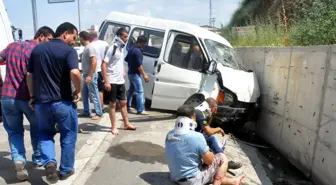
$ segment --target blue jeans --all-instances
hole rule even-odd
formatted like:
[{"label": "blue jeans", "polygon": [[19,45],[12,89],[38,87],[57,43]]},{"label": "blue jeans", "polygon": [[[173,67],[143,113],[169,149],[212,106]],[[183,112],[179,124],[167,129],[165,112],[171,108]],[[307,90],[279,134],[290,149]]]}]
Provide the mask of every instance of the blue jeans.
[{"label": "blue jeans", "polygon": [[212,136],[208,136],[206,139],[207,144],[211,150],[212,150],[214,154],[223,153],[224,151],[223,147],[222,149],[221,147],[218,140],[217,139],[214,135],[210,135]]},{"label": "blue jeans", "polygon": [[30,131],[31,143],[33,148],[32,163],[41,165],[41,155],[39,142],[38,131],[36,120],[33,110],[29,107],[29,101],[21,100],[17,100],[9,98],[2,98],[1,101],[4,127],[8,134],[8,138],[11,152],[11,157],[13,162],[20,161],[26,162],[26,158],[25,153],[26,153],[24,143],[24,130],[23,123],[24,119],[23,115],[25,115],[28,120],[30,124]]},{"label": "blue jeans", "polygon": [[69,172],[74,169],[75,154],[75,150],[77,138],[78,124],[77,110],[72,102],[52,102],[40,104],[35,104],[35,112],[37,120],[39,131],[41,147],[42,159],[42,165],[45,166],[48,162],[53,162],[57,164],[55,157],[55,144],[54,137],[56,133],[55,124],[58,123],[60,134],[61,151],[61,155],[60,174],[63,175]]},{"label": "blue jeans", "polygon": [[128,90],[127,99],[127,106],[130,110],[132,103],[133,94],[136,93],[137,107],[137,112],[140,113],[144,111],[145,111],[144,105],[145,101],[144,96],[142,83],[141,76],[137,74],[128,74],[129,81],[130,86]]},{"label": "blue jeans", "polygon": [[101,101],[99,96],[98,85],[98,73],[94,73],[92,77],[91,82],[88,84],[85,83],[85,80],[88,75],[83,73],[82,95],[83,104],[84,110],[84,114],[87,115],[91,115],[90,103],[90,99],[92,100],[96,113],[98,116],[102,116],[102,112]]}]

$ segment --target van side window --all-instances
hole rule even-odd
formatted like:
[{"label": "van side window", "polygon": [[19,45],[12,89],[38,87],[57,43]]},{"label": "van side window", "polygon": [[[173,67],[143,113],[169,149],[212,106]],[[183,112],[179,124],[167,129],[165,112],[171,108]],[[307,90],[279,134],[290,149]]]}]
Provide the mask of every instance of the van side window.
[{"label": "van side window", "polygon": [[170,64],[181,68],[192,70],[201,71],[203,66],[203,64],[205,59],[200,46],[195,37],[191,35],[179,33],[177,32],[171,32],[169,36],[165,53],[164,60]]},{"label": "van side window", "polygon": [[113,39],[115,38],[117,30],[123,27],[124,28],[128,31],[130,30],[130,27],[125,25],[119,24],[108,22],[107,22],[102,29],[99,35],[99,39],[102,40],[106,41],[107,43],[111,45],[113,43]]},{"label": "van side window", "polygon": [[127,44],[127,48],[128,50],[132,48],[135,44],[138,37],[138,36],[143,35],[145,36],[148,42],[144,49],[143,50],[143,54],[148,56],[158,58],[160,54],[163,42],[164,35],[164,31],[158,31],[142,28],[134,28],[132,32],[129,37],[128,43]]}]

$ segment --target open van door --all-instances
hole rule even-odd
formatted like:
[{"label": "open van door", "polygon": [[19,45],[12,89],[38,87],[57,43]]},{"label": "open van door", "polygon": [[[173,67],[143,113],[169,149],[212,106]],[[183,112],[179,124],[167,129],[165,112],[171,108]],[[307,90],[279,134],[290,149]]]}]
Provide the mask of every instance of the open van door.
[{"label": "open van door", "polygon": [[[12,31],[10,22],[7,14],[6,9],[4,5],[3,0],[0,0],[0,52],[7,47],[8,44],[14,41]],[[0,64],[1,68],[1,75],[3,80],[5,79],[6,69],[5,64]]]},{"label": "open van door", "polygon": [[[156,71],[156,80],[154,83],[154,89],[151,107],[153,108],[169,110],[175,110],[184,103],[186,99],[199,90],[203,75],[202,71],[204,62],[206,62],[205,56],[201,46],[197,38],[189,34],[176,31],[170,31],[168,35],[165,50],[163,55],[161,55],[157,63],[155,63]],[[198,52],[193,51],[195,46],[199,48]],[[197,57],[198,64],[195,63]]]}]

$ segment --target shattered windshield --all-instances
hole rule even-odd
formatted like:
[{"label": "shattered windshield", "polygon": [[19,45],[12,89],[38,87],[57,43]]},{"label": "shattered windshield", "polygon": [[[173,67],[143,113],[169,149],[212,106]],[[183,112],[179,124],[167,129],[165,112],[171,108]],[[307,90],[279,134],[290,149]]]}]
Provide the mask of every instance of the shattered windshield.
[{"label": "shattered windshield", "polygon": [[226,46],[225,45],[215,41],[209,39],[205,39],[205,44],[213,60],[217,60],[216,61],[221,63],[224,66],[229,67],[235,69],[243,69],[243,65],[240,63],[239,62],[236,56],[234,49]]}]

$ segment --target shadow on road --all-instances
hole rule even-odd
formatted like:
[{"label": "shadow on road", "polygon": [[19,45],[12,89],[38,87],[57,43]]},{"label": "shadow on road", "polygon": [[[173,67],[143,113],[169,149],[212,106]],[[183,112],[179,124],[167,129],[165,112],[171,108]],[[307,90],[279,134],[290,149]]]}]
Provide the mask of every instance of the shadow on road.
[{"label": "shadow on road", "polygon": [[[7,152],[0,151],[0,178],[5,179],[3,180],[7,183],[5,184],[13,184],[20,183],[20,181],[16,178],[16,174],[14,168],[13,162],[8,158],[10,158],[10,154],[11,153]],[[45,172],[43,168],[39,168],[39,169],[34,167],[31,162],[27,162],[26,167],[27,170],[29,175],[29,180],[28,180],[31,184],[46,185],[48,184],[41,177],[45,175]]]},{"label": "shadow on road", "polygon": [[125,142],[109,148],[107,152],[108,152],[110,156],[119,159],[123,159],[132,162],[136,161],[144,163],[148,163],[153,164],[157,162],[163,164],[167,164],[166,158],[165,155],[165,150],[162,146],[148,142],[140,141],[136,141],[132,142]]},{"label": "shadow on road", "polygon": [[140,178],[147,182],[148,184],[155,185],[175,185],[177,184],[171,181],[169,172],[148,172],[140,174]]},{"label": "shadow on road", "polygon": [[139,117],[129,118],[129,121],[132,122],[148,122],[161,121],[165,120],[174,119],[175,117],[175,115],[159,115],[155,116],[145,116]]}]

